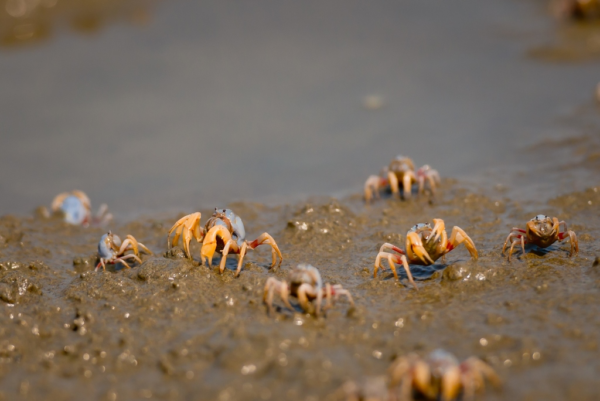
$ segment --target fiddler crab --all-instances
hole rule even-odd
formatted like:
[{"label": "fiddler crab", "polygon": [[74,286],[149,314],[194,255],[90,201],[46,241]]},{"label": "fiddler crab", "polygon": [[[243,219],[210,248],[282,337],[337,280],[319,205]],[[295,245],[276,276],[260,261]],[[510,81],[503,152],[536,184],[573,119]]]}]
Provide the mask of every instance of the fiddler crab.
[{"label": "fiddler crab", "polygon": [[280,281],[272,277],[267,280],[264,288],[263,301],[268,307],[270,314],[273,309],[272,305],[275,292],[279,294],[283,302],[289,309],[294,310],[288,299],[289,295],[296,296],[303,311],[310,313],[313,309],[312,304],[309,302],[316,299],[315,315],[319,316],[321,309],[321,304],[324,297],[327,301],[324,310],[329,309],[332,305],[332,300],[337,300],[340,295],[346,296],[353,308],[354,304],[351,293],[340,285],[332,285],[329,283],[323,283],[320,273],[314,266],[307,264],[300,264],[289,273],[289,283],[285,281]]},{"label": "fiddler crab", "polygon": [[[379,267],[383,269],[382,263],[382,259],[387,259],[390,267],[397,281],[398,279],[395,263],[402,263],[407,275],[409,282],[418,290],[409,268],[409,264],[414,264],[428,266],[433,264],[439,258],[445,259],[445,255],[464,242],[464,243],[472,258],[477,259],[478,253],[474,243],[464,230],[457,226],[453,227],[449,240],[445,230],[445,225],[443,219],[433,219],[433,229],[429,223],[421,223],[414,226],[408,231],[406,238],[406,252],[392,244],[388,243],[384,243],[381,247],[375,261],[373,277],[376,278]],[[389,249],[398,254],[387,252]]]},{"label": "fiddler crab", "polygon": [[[96,215],[92,215],[91,208],[91,203],[88,197],[83,191],[75,190],[58,194],[54,199],[51,205],[51,209],[53,213],[63,212],[65,221],[71,224],[76,225],[89,226],[90,224],[95,225],[101,225],[106,223],[112,219],[112,215],[108,212],[108,208],[106,204],[101,205]],[[44,213],[49,214],[46,210]]]},{"label": "fiddler crab", "polygon": [[[272,269],[275,265],[279,256],[279,267],[282,262],[282,255],[274,239],[266,232],[262,234],[255,240],[250,242],[246,241],[246,234],[242,219],[229,209],[215,209],[214,213],[206,223],[204,229],[200,226],[201,212],[196,212],[179,219],[168,232],[167,245],[169,249],[177,244],[181,235],[185,254],[192,259],[189,247],[190,239],[195,238],[198,243],[202,242],[201,253],[201,261],[204,266],[207,259],[208,265],[212,265],[212,259],[215,251],[222,250],[220,269],[221,274],[225,269],[227,254],[237,254],[239,259],[235,277],[239,276],[243,263],[244,257],[248,249],[253,249],[264,244],[270,245],[272,249]],[[175,234],[170,242],[170,236]]]},{"label": "fiddler crab", "polygon": [[463,399],[472,400],[476,392],[484,389],[486,379],[496,387],[500,386],[500,380],[493,368],[478,358],[471,357],[460,363],[454,355],[442,349],[437,349],[431,353],[424,359],[415,354],[410,354],[395,360],[389,370],[390,384],[390,390],[398,392],[401,400],[410,400],[414,394],[429,400],[436,400],[449,401],[457,399],[462,391]]},{"label": "fiddler crab", "polygon": [[379,176],[375,175],[371,175],[366,181],[364,187],[365,199],[368,204],[372,198],[379,198],[379,191],[383,188],[389,187],[394,196],[400,196],[400,185],[402,185],[403,196],[406,200],[411,197],[412,185],[418,182],[418,193],[423,194],[425,190],[425,185],[427,182],[432,195],[435,191],[436,185],[440,185],[440,178],[438,172],[427,164],[415,171],[414,163],[410,158],[400,155],[391,161],[390,165],[383,168]]},{"label": "fiddler crab", "polygon": [[[523,254],[525,254],[525,244],[532,244],[542,248],[546,248],[557,241],[562,241],[568,238],[571,246],[569,257],[576,255],[579,251],[578,242],[575,232],[568,229],[565,221],[560,221],[555,217],[551,217],[544,215],[538,215],[527,222],[526,229],[521,229],[514,226],[505,241],[502,251],[503,255],[510,240],[511,245],[508,255],[508,261],[510,261],[515,245],[521,244]],[[564,225],[564,231],[560,232],[560,225]]]},{"label": "fiddler crab", "polygon": [[[133,259],[141,264],[142,262],[140,258],[140,250],[145,253],[152,254],[152,252],[143,244],[135,239],[132,235],[128,235],[124,241],[121,241],[120,237],[110,231],[102,236],[98,244],[98,254],[99,262],[96,267],[97,271],[101,265],[104,271],[106,268],[106,264],[110,264],[121,263],[130,269],[129,264],[124,260],[129,259]],[[128,251],[133,251],[133,253],[125,254]]]}]

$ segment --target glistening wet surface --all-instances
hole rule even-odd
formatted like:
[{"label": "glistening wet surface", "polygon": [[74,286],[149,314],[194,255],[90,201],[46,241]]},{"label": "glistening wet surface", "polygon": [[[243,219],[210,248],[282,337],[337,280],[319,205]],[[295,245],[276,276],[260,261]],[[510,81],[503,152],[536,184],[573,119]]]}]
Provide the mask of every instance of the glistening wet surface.
[{"label": "glistening wet surface", "polygon": [[[412,157],[418,165],[431,164],[445,176],[459,176],[479,171],[484,167],[515,162],[517,149],[548,135],[563,136],[565,129],[551,119],[590,99],[597,81],[598,61],[567,65],[543,62],[526,56],[540,47],[552,47],[562,23],[554,22],[541,4],[469,0],[461,7],[448,3],[428,4],[417,1],[385,2],[304,2],[302,6],[268,1],[225,3],[217,1],[121,2],[5,0],[1,24],[10,44],[1,49],[2,144],[7,151],[0,160],[0,182],[4,211],[25,213],[62,191],[78,188],[87,192],[95,203],[107,202],[121,218],[145,211],[193,209],[234,200],[286,200],[360,187],[365,177],[380,170],[398,152]],[[35,27],[44,23],[49,34],[40,40],[18,33]],[[569,42],[579,48],[594,47],[593,35]]]},{"label": "glistening wet surface", "polygon": [[[537,4],[469,1],[463,5],[411,3],[270,3],[88,3],[94,16],[104,15],[91,35],[70,32],[64,28],[80,4],[11,1],[3,6],[14,13],[24,4],[43,6],[54,32],[35,42],[22,35],[1,53],[3,127],[0,184],[4,199],[0,225],[0,399],[101,399],[338,400],[343,383],[383,376],[395,356],[444,348],[462,359],[475,355],[492,365],[504,382],[500,390],[488,388],[480,400],[596,400],[600,393],[598,352],[600,317],[599,215],[600,127],[598,106],[590,100],[599,76],[591,39],[586,63],[550,63],[535,50],[556,47],[554,24]],[[165,255],[167,231],[178,218],[199,209],[204,223],[215,207],[230,207],[243,218],[250,241],[266,231],[279,243],[284,259],[281,269],[270,270],[271,255],[266,246],[249,253],[239,278],[234,278],[235,260],[232,256],[224,273],[199,265],[200,246],[192,241],[193,260]],[[373,262],[382,243],[391,242],[403,248],[408,228],[441,217],[449,233],[457,225],[472,237],[481,257],[473,262],[462,245],[431,267],[413,266],[419,290],[411,288],[400,268],[400,282],[386,269],[373,278]],[[355,297],[355,309],[342,299],[319,318],[286,308],[277,297],[271,316],[261,301],[267,278],[283,279],[298,262],[317,266],[326,282],[343,285]],[[403,202],[388,196],[365,207],[360,185],[399,152],[413,157],[418,165],[429,163],[444,177],[438,193]],[[579,256],[568,258],[568,243],[516,254],[510,264],[500,253],[508,232],[540,213],[560,218],[579,235]],[[57,192],[77,188],[86,189],[95,206],[107,201],[117,218],[107,227],[82,228],[29,213],[36,206],[48,203]],[[94,272],[97,242],[108,228],[122,237],[130,233],[155,252],[134,268]],[[14,27],[31,22],[18,15],[9,20]]]}]

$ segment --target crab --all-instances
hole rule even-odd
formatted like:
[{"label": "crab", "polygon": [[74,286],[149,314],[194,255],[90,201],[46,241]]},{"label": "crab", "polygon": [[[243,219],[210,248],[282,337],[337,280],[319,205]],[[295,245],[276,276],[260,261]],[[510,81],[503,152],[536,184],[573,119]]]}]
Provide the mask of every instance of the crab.
[{"label": "crab", "polygon": [[591,21],[600,19],[600,0],[563,0],[557,2],[554,8],[559,17],[563,17],[570,18],[574,20],[586,21],[587,20]]},{"label": "crab", "polygon": [[[104,271],[106,268],[106,264],[110,264],[121,263],[130,269],[129,264],[124,260],[129,259],[133,259],[141,264],[142,262],[140,258],[140,250],[145,253],[152,254],[152,252],[143,244],[135,239],[132,235],[128,235],[124,241],[121,241],[120,237],[110,231],[102,236],[98,244],[98,254],[99,262],[96,267],[97,271],[101,265]],[[133,253],[125,254],[128,251],[133,251]]]},{"label": "crab", "polygon": [[[406,239],[406,252],[392,244],[388,243],[384,243],[381,247],[375,261],[373,278],[376,278],[379,267],[383,268],[381,259],[387,259],[389,266],[398,281],[398,276],[396,270],[395,263],[402,263],[407,275],[409,282],[413,285],[415,289],[418,289],[409,268],[409,264],[430,266],[441,257],[445,261],[445,255],[461,244],[464,243],[472,258],[477,259],[478,253],[474,243],[464,230],[457,226],[453,227],[449,240],[445,230],[445,222],[441,219],[433,219],[434,226],[433,227],[428,223],[421,223],[414,226],[408,231]],[[393,251],[397,253],[386,252],[389,250]]]},{"label": "crab", "polygon": [[425,185],[427,182],[432,195],[435,191],[436,185],[439,185],[440,179],[438,172],[428,165],[424,165],[415,172],[414,162],[409,158],[400,155],[391,161],[390,165],[383,168],[379,176],[375,175],[371,175],[365,183],[364,188],[366,202],[369,203],[371,199],[379,197],[379,192],[381,188],[389,187],[394,196],[400,196],[400,183],[402,186],[403,192],[403,196],[406,200],[411,197],[412,185],[418,183],[418,193],[423,194],[425,190]]},{"label": "crab", "polygon": [[267,280],[264,288],[263,301],[268,307],[270,314],[273,309],[272,305],[275,292],[279,294],[284,304],[290,309],[294,309],[289,302],[288,295],[296,296],[303,311],[310,313],[313,309],[312,305],[310,301],[316,299],[315,315],[320,314],[323,297],[325,297],[327,303],[324,310],[329,309],[332,305],[332,299],[337,300],[340,295],[345,295],[353,308],[354,304],[351,293],[340,285],[323,284],[321,276],[319,272],[314,266],[307,264],[300,264],[289,273],[289,284],[285,281],[280,281],[272,277]]},{"label": "crab", "polygon": [[53,213],[63,212],[65,221],[71,224],[76,225],[89,226],[90,224],[95,225],[101,225],[106,223],[112,219],[112,215],[108,213],[108,209],[106,204],[101,205],[96,215],[92,215],[91,208],[91,203],[88,197],[83,191],[73,190],[74,191],[59,193],[54,199],[51,205],[51,209]]},{"label": "crab", "polygon": [[[253,249],[264,244],[270,245],[272,249],[272,269],[275,265],[279,256],[279,267],[284,259],[275,241],[270,234],[265,232],[252,242],[246,241],[245,229],[241,218],[229,209],[215,209],[214,213],[206,223],[204,229],[200,225],[201,213],[197,212],[183,217],[176,222],[168,232],[167,241],[168,250],[177,244],[181,235],[185,254],[191,261],[192,257],[189,249],[190,239],[195,238],[198,243],[202,242],[201,253],[201,263],[205,266],[208,259],[208,266],[212,265],[212,259],[215,251],[222,250],[222,256],[220,266],[220,274],[225,270],[226,259],[228,254],[237,254],[239,259],[235,277],[239,276],[241,270],[244,257],[248,249]],[[173,241],[169,240],[174,232]]]},{"label": "crab", "polygon": [[[511,242],[510,249],[508,255],[508,261],[510,261],[515,245],[521,243],[523,255],[525,252],[525,244],[528,243],[535,245],[541,248],[546,248],[557,241],[561,241],[568,238],[571,246],[569,257],[576,255],[579,251],[578,242],[575,231],[569,230],[565,221],[560,221],[555,217],[551,217],[544,215],[538,215],[527,222],[526,229],[521,229],[514,226],[505,241],[502,251],[503,255],[509,242]],[[564,231],[560,232],[560,225],[564,225]]]},{"label": "crab", "polygon": [[471,357],[460,363],[454,355],[442,349],[437,349],[432,352],[424,359],[415,354],[410,354],[395,360],[389,369],[388,373],[390,380],[389,385],[390,393],[398,394],[400,400],[410,400],[415,393],[423,399],[449,401],[457,399],[462,391],[463,399],[472,400],[476,392],[484,389],[486,379],[496,387],[500,386],[500,380],[492,367],[478,358]]}]

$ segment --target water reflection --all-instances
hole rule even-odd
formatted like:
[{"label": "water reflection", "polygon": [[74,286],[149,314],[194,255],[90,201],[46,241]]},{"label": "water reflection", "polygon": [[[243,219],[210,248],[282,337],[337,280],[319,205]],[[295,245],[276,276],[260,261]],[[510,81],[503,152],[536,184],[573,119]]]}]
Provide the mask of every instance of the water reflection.
[{"label": "water reflection", "polygon": [[12,47],[37,43],[44,41],[52,37],[60,29],[63,24],[68,26],[74,31],[81,33],[96,33],[109,23],[115,21],[123,21],[135,24],[145,24],[150,18],[149,3],[140,1],[101,0],[5,0],[0,2],[0,47]]}]

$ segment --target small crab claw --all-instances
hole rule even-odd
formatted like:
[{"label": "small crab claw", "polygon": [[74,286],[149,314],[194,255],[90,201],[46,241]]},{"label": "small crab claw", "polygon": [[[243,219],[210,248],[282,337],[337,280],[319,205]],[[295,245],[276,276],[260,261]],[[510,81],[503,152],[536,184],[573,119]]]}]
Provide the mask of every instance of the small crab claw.
[{"label": "small crab claw", "polygon": [[409,248],[415,256],[425,265],[430,265],[434,263],[434,260],[430,256],[427,251],[424,247],[420,236],[415,232],[408,232],[406,240],[406,248],[408,253]]},{"label": "small crab claw", "polygon": [[413,379],[415,386],[422,394],[427,396],[431,398],[432,394],[431,381],[431,372],[428,364],[419,358],[413,363]]},{"label": "small crab claw", "polygon": [[470,254],[473,259],[478,259],[478,253],[474,243],[470,237],[466,233],[464,230],[457,226],[454,226],[450,237],[448,246],[448,250],[451,250],[455,248],[459,245],[464,242],[466,247]]},{"label": "small crab claw", "polygon": [[441,219],[433,219],[434,225],[432,232],[433,237],[432,241],[437,242],[441,234],[445,229],[445,224],[443,220]]},{"label": "small crab claw", "polygon": [[300,305],[303,310],[308,313],[311,313],[313,310],[308,297],[317,298],[315,314],[318,316],[320,313],[323,291],[321,290],[316,291],[310,284],[304,283],[299,286],[297,292],[297,297]]}]

